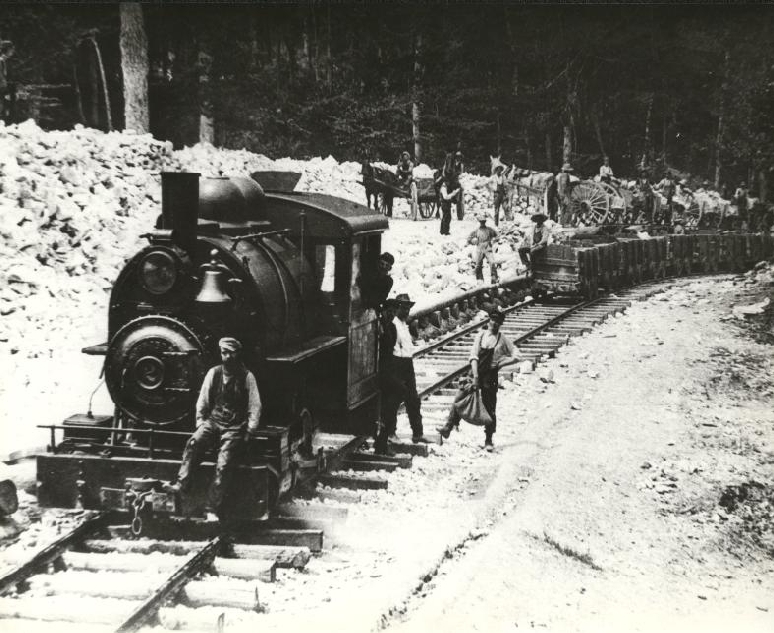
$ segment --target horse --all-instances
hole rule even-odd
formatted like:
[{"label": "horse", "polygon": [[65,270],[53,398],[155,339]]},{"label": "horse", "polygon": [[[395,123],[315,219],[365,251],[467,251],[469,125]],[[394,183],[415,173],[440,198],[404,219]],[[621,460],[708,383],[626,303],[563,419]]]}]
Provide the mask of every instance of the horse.
[{"label": "horse", "polygon": [[371,209],[371,199],[373,196],[373,209],[378,211],[378,198],[379,188],[374,179],[375,175],[375,168],[368,162],[364,160],[361,164],[361,173],[367,201],[367,207]]}]

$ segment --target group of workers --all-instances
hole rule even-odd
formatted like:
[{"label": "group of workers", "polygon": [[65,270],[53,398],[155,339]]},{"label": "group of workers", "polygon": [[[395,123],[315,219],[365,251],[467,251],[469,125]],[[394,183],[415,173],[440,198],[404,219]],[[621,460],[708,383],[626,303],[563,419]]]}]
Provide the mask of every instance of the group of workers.
[{"label": "group of workers", "polygon": [[[417,391],[416,378],[413,362],[415,347],[408,325],[409,314],[414,303],[407,294],[402,293],[393,298],[385,298],[377,307],[379,314],[379,384],[381,392],[381,404],[380,419],[375,435],[374,452],[381,455],[394,455],[390,443],[397,443],[397,411],[404,403],[412,435],[412,443],[427,443],[424,433],[420,398]],[[494,451],[493,436],[496,430],[496,409],[498,382],[498,370],[505,365],[516,360],[513,345],[499,330],[505,318],[502,312],[496,309],[490,315],[489,327],[478,334],[470,351],[470,376],[474,389],[480,389],[482,401],[490,420],[484,427],[485,437],[484,448],[489,452]],[[447,439],[452,429],[460,423],[460,413],[456,406],[452,404],[445,424],[436,430]],[[381,258],[392,257],[387,252]]]}]

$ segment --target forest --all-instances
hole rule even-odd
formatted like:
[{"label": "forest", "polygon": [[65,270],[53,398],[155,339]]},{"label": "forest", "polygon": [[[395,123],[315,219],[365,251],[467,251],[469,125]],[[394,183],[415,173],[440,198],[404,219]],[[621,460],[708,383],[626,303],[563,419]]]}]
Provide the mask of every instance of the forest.
[{"label": "forest", "polygon": [[182,3],[10,4],[0,5],[0,91],[16,95],[13,109],[6,107],[6,121],[34,117],[42,127],[67,129],[78,123],[105,130],[131,127],[182,146],[205,140],[222,147],[243,148],[272,157],[334,156],[338,160],[395,161],[403,149],[432,166],[439,166],[446,151],[464,150],[466,170],[488,172],[490,154],[531,170],[556,171],[569,160],[579,175],[594,174],[606,154],[617,176],[633,174],[643,165],[659,170],[666,166],[710,181],[718,188],[748,181],[752,192],[765,200],[774,162],[774,8],[766,5],[453,3],[317,2],[278,4],[186,4]]}]

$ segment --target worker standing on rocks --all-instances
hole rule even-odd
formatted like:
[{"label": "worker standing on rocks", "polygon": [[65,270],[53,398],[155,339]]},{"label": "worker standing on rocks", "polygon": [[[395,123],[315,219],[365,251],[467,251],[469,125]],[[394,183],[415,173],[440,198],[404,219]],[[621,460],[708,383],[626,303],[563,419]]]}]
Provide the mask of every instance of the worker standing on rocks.
[{"label": "worker standing on rocks", "polygon": [[[505,314],[498,308],[490,313],[489,327],[477,335],[470,353],[470,370],[471,388],[480,390],[483,404],[492,422],[484,426],[485,434],[484,448],[488,452],[494,451],[493,436],[496,431],[496,415],[497,393],[499,386],[499,368],[516,361],[515,349],[511,341],[499,331],[505,319]],[[448,439],[452,428],[458,426],[461,416],[456,406],[453,403],[445,424],[437,429],[444,439]],[[459,394],[455,400],[460,400]]]},{"label": "worker standing on rocks", "polygon": [[499,226],[499,217],[501,205],[504,209],[504,205],[506,198],[506,178],[504,174],[505,169],[503,164],[497,164],[494,169],[494,173],[491,177],[491,182],[493,190],[493,208],[495,226]]},{"label": "worker standing on rocks", "polygon": [[450,235],[451,211],[451,205],[456,196],[460,194],[460,190],[459,186],[455,187],[453,181],[449,178],[444,178],[439,191],[439,195],[442,214],[441,220],[440,231],[441,235]]},{"label": "worker standing on rocks", "polygon": [[475,271],[476,279],[483,282],[483,260],[486,259],[490,268],[491,279],[491,283],[495,284],[499,281],[496,266],[494,259],[494,252],[493,248],[494,240],[498,234],[496,230],[486,225],[487,218],[485,214],[479,214],[477,218],[479,222],[479,227],[470,234],[468,238],[468,244],[476,244],[476,266]]},{"label": "worker standing on rocks", "polygon": [[557,195],[559,203],[560,217],[560,223],[564,226],[569,226],[572,218],[570,216],[570,192],[571,188],[570,173],[573,169],[570,163],[564,163],[561,172],[556,177],[556,181]]}]

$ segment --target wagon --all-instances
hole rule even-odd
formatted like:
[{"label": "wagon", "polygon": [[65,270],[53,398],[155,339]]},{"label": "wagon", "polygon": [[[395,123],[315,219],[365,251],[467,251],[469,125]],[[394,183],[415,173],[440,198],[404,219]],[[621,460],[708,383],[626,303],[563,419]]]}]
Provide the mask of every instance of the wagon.
[{"label": "wagon", "polygon": [[363,185],[366,189],[367,197],[371,192],[376,198],[375,207],[380,213],[391,216],[392,210],[392,201],[395,197],[409,200],[412,219],[428,219],[437,214],[439,205],[438,200],[439,196],[435,178],[414,178],[415,187],[407,187],[399,185],[395,174],[389,170],[371,165],[364,165],[363,172]]}]

